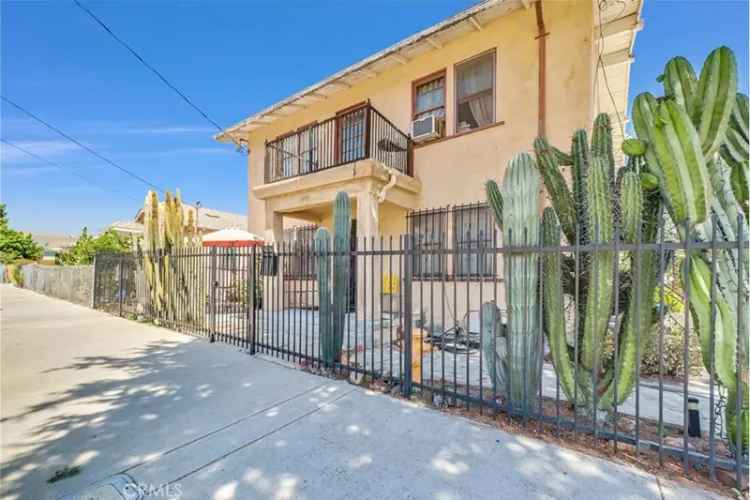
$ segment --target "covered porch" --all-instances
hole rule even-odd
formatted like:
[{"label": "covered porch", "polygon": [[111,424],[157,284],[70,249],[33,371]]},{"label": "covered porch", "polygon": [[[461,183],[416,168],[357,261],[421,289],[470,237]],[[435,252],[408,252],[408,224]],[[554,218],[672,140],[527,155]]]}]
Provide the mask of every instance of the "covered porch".
[{"label": "covered porch", "polygon": [[[324,227],[333,233],[333,202],[337,192],[346,192],[350,197],[352,224],[352,250],[359,252],[352,255],[351,307],[355,311],[381,314],[382,282],[393,274],[386,269],[370,269],[372,261],[365,253],[398,246],[400,236],[406,232],[406,214],[417,207],[421,186],[419,181],[377,161],[366,159],[318,172],[314,175],[295,177],[256,187],[252,193],[265,203],[264,237],[267,242],[274,242],[282,257],[278,267],[280,281],[290,293],[279,302],[279,309],[284,307],[317,308],[317,298],[313,287],[307,283],[315,280],[315,265],[311,253],[312,227]],[[307,225],[303,241],[296,241],[290,238],[290,228]]]}]

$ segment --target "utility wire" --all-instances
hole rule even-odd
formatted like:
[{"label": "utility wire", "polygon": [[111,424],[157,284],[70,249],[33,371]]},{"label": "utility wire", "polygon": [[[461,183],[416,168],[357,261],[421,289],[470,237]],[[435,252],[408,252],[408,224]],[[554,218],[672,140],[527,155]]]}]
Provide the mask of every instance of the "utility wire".
[{"label": "utility wire", "polygon": [[106,163],[142,183],[166,194],[167,190],[155,184],[150,181],[126,168],[121,166],[97,152],[63,131],[40,118],[31,112],[8,98],[4,96],[0,96],[4,101],[51,130],[55,132]]},{"label": "utility wire", "polygon": [[44,158],[33,152],[28,150],[23,147],[2,138],[0,138],[0,142],[1,142],[41,162],[59,169],[59,170],[67,172],[82,180],[103,190],[123,195],[134,201],[139,201],[138,199],[131,195],[119,190],[96,183],[72,170],[67,168],[60,164]]},{"label": "utility wire", "polygon": [[[78,0],[72,0],[72,2],[87,14],[116,41],[132,54],[138,60],[168,87],[178,95],[186,103],[196,111],[206,120],[214,126],[219,132],[223,132],[224,128],[214,120],[173,84],[159,71],[142,57],[139,53],[120,37],[114,33],[112,29]],[[240,142],[230,135],[230,138],[243,153],[247,154],[246,147]]]}]

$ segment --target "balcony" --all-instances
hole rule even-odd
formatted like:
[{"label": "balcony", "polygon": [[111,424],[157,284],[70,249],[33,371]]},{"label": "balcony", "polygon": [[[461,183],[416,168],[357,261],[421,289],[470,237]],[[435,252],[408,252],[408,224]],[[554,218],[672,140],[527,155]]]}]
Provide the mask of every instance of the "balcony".
[{"label": "balcony", "polygon": [[312,124],[266,143],[265,152],[265,169],[264,178],[266,184],[314,173],[357,161],[369,159],[379,162],[408,176],[412,176],[412,143],[408,135],[401,131],[371,105],[367,104],[338,114],[334,117],[319,123]]}]

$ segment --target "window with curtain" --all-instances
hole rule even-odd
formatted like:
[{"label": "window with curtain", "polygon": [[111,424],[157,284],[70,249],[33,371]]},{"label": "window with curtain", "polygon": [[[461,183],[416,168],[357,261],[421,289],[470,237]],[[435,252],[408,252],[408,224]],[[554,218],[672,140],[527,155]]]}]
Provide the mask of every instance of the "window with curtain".
[{"label": "window with curtain", "polygon": [[413,274],[418,277],[437,277],[445,274],[445,256],[439,253],[446,246],[447,232],[447,212],[442,209],[414,213],[409,215],[408,220],[413,243]]},{"label": "window with curtain", "polygon": [[456,85],[456,132],[458,133],[488,125],[495,122],[494,103],[495,63],[495,52],[493,51],[457,65],[455,69]]},{"label": "window with curtain", "polygon": [[414,101],[413,118],[418,119],[433,115],[440,118],[444,118],[445,114],[445,77],[442,73],[441,75],[421,82],[416,82],[414,86]]},{"label": "window with curtain", "polygon": [[482,276],[494,276],[495,254],[488,251],[494,247],[494,221],[487,206],[470,206],[468,207],[456,207],[453,212],[453,227],[456,253],[454,255],[454,273],[459,277]]}]

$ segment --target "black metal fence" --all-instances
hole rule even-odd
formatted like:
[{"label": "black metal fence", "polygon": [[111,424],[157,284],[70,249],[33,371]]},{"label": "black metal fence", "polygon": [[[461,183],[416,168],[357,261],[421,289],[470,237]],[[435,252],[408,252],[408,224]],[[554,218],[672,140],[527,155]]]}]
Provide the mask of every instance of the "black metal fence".
[{"label": "black metal fence", "polygon": [[[559,431],[594,434],[597,438],[635,446],[636,454],[647,450],[681,459],[686,467],[707,467],[713,477],[717,468],[747,474],[747,447],[742,454],[733,443],[740,442],[739,425],[731,439],[723,418],[731,402],[737,415],[745,411],[746,353],[748,332],[744,330],[748,245],[742,219],[737,237],[729,241],[713,236],[711,241],[671,241],[668,228],[660,227],[656,241],[627,243],[616,237],[615,243],[579,245],[518,245],[478,236],[479,245],[429,245],[437,236],[414,233],[397,237],[360,239],[350,253],[355,284],[345,292],[356,295],[353,310],[346,314],[340,359],[328,367],[323,359],[319,330],[319,284],[309,271],[315,260],[333,258],[331,253],[319,254],[312,246],[287,243],[264,247],[221,249],[183,249],[169,254],[96,256],[95,306],[111,312],[154,320],[164,326],[313,368],[398,386],[405,397],[420,392],[438,405],[505,413],[525,422],[540,421]],[[544,325],[543,307],[507,305],[506,288],[518,275],[518,261],[507,256],[524,256],[535,263],[538,277],[554,271],[545,256],[560,255],[559,265],[582,266],[600,252],[611,252],[616,264],[626,255],[657,256],[654,321],[637,330],[634,389],[626,400],[605,412],[574,408],[567,399],[550,358],[548,336],[540,334],[533,338],[541,352],[538,381],[523,396],[534,404],[514,404],[494,382],[483,348],[487,327],[481,311],[484,303],[497,304],[504,324],[509,314],[521,314],[532,326],[531,310]],[[716,352],[703,353],[712,371],[690,364],[691,341],[696,335],[688,307],[689,289],[682,286],[683,258],[698,251],[714,263],[723,251],[738,268],[737,288],[731,291],[737,303],[736,374],[740,394],[728,402],[726,390],[715,375]],[[617,327],[626,313],[622,298],[642,270],[614,265],[612,271],[616,286],[608,332],[602,342],[610,344],[599,367],[619,361]],[[578,352],[581,308],[568,305],[560,321],[568,334],[567,348],[572,355]],[[674,354],[683,360],[676,376],[667,376],[667,337],[680,334],[682,343]],[[483,272],[451,272],[451,265],[429,267],[436,272],[425,273],[425,262],[453,262],[457,269],[465,262],[482,263]],[[510,353],[512,330],[501,328],[493,337],[493,352]],[[656,353],[658,369],[648,376],[640,372],[645,349]],[[585,287],[576,272],[574,282],[564,284],[567,304]],[[714,278],[709,288],[711,318],[717,318],[718,281]],[[539,306],[543,303],[544,279],[533,293]],[[709,345],[714,345],[715,326],[712,322]],[[580,376],[597,380],[599,371]]]}]

